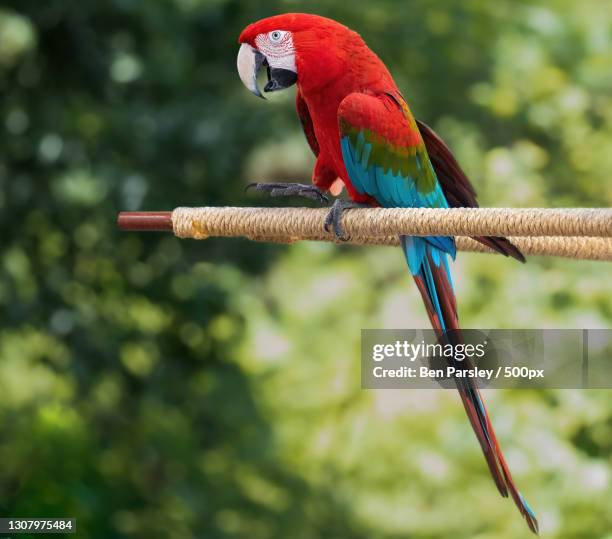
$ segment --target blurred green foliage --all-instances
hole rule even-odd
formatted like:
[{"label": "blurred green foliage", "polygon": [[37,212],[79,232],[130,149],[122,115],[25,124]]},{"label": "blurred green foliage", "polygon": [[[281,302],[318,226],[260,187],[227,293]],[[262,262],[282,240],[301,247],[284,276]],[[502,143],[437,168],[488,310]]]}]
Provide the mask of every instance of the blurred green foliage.
[{"label": "blurred green foliage", "polygon": [[[498,496],[455,394],[442,391],[362,391],[359,387],[359,337],[363,327],[427,327],[424,312],[398,251],[384,248],[355,249],[309,244],[282,247],[237,240],[182,241],[166,235],[117,233],[113,221],[118,210],[169,209],[181,205],[269,204],[268,200],[243,194],[248,180],[307,180],[313,163],[293,111],[291,91],[261,103],[245,91],[234,72],[239,30],[255,19],[285,11],[313,11],[336,18],[358,30],[390,67],[417,116],[434,126],[449,141],[480,192],[483,206],[611,206],[612,138],[612,19],[608,0],[488,1],[335,2],[204,0],[4,0],[0,1],[0,515],[4,516],[75,516],[81,537],[280,538],[512,538],[529,534],[512,504]],[[612,406],[608,391],[487,392],[494,420],[518,482],[540,517],[545,537],[612,539]],[[524,266],[488,255],[461,255],[455,267],[461,317],[465,327],[610,327],[612,320],[612,281],[606,264],[533,258]]]}]

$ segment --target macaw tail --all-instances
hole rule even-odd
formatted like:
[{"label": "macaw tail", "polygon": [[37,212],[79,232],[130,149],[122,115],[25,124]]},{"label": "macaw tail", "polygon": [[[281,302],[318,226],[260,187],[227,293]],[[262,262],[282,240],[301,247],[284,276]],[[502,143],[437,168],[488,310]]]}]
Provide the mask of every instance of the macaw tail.
[{"label": "macaw tail", "polygon": [[[409,267],[422,296],[431,324],[441,338],[457,344],[461,339],[458,321],[455,296],[448,261],[448,255],[455,256],[454,240],[447,237],[433,237],[421,238],[402,236],[401,242]],[[455,378],[459,393],[468,417],[480,445],[494,481],[501,495],[506,497],[510,494],[529,527],[534,533],[538,534],[538,523],[534,512],[516,487],[496,436],[478,387],[472,378]],[[449,361],[459,368],[470,368],[468,360],[458,361],[453,358]]]}]

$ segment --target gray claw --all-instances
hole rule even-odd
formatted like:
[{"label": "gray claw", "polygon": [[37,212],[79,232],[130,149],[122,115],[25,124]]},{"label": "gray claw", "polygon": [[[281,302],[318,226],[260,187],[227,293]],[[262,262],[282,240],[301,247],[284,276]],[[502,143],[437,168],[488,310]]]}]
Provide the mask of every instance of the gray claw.
[{"label": "gray claw", "polygon": [[342,214],[346,209],[368,207],[368,205],[339,199],[336,199],[325,219],[324,224],[324,228],[326,232],[330,232],[330,225],[333,229],[333,231],[337,239],[344,242],[350,240],[349,236],[345,234],[342,224]]}]

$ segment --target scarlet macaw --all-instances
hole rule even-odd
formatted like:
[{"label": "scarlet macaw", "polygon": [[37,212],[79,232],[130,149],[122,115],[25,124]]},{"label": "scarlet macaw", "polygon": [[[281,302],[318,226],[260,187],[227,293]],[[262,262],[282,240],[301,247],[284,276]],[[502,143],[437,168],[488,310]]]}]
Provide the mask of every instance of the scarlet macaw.
[{"label": "scarlet macaw", "polygon": [[[281,90],[297,84],[296,108],[308,142],[317,159],[312,176],[313,185],[273,183],[252,185],[275,196],[300,195],[319,201],[327,201],[326,193],[341,179],[352,201],[336,199],[325,222],[325,228],[331,227],[339,238],[345,238],[341,223],[342,210],[358,206],[449,208],[447,207],[477,207],[476,194],[468,179],[444,142],[424,123],[416,121],[387,68],[356,32],[333,20],[310,14],[285,14],[264,19],[248,26],[239,36],[238,72],[245,86],[257,96],[263,97],[257,85],[257,73],[265,66],[269,76],[264,92]],[[447,257],[456,258],[455,239],[447,236],[424,237],[401,236],[401,242],[409,268],[422,295],[431,324],[439,334],[451,329],[456,335],[459,329],[454,291]],[[496,485],[503,496],[510,494],[531,530],[537,533],[538,524],[534,513],[516,487],[502,453],[479,391],[472,379],[457,382],[459,393]],[[523,255],[507,239],[498,237],[479,237],[474,238],[503,254],[524,261]]]}]

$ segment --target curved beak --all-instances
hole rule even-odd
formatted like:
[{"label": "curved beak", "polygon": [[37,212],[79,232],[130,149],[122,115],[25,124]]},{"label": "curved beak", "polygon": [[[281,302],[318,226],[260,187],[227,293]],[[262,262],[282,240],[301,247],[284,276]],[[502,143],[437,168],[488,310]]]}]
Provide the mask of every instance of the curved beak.
[{"label": "curved beak", "polygon": [[240,78],[247,89],[257,96],[265,99],[257,85],[257,77],[259,72],[264,65],[267,69],[267,73],[268,81],[264,88],[264,92],[271,92],[281,90],[289,87],[297,82],[297,75],[293,70],[284,68],[275,67],[269,63],[266,57],[260,52],[248,44],[244,43],[240,48],[237,59],[237,65]]},{"label": "curved beak", "polygon": [[240,47],[237,59],[237,65],[239,76],[246,88],[258,97],[265,98],[257,86],[257,76],[266,59],[264,55],[249,45],[244,42]]}]

